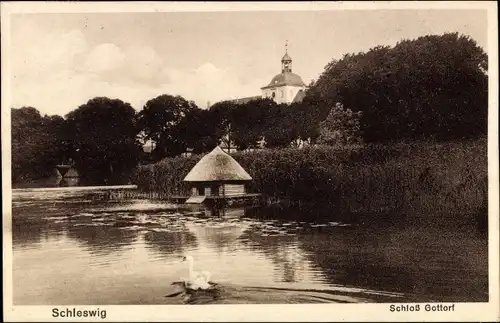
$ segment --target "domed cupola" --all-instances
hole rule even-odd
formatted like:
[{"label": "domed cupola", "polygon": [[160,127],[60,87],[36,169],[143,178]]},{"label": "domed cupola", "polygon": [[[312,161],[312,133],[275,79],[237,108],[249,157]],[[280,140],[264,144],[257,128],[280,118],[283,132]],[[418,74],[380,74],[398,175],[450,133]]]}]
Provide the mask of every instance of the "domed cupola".
[{"label": "domed cupola", "polygon": [[274,76],[269,84],[261,88],[262,92],[262,97],[267,98],[271,98],[279,104],[284,103],[288,104],[296,101],[297,93],[305,91],[305,84],[300,76],[292,72],[292,59],[289,55],[287,49],[287,42],[285,48],[285,53],[281,60],[281,73]]}]

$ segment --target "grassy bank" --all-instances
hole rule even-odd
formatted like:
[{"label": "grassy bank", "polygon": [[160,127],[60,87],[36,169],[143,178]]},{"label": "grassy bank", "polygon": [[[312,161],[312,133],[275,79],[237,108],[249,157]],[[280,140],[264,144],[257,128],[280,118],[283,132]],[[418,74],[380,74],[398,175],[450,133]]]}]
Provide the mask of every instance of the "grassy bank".
[{"label": "grassy bank", "polygon": [[[487,139],[448,143],[401,143],[390,145],[372,145],[341,147],[310,147],[303,149],[262,150],[258,151],[237,153],[233,156],[247,171],[254,178],[249,188],[252,192],[264,193],[271,200],[287,201],[293,204],[330,206],[342,211],[357,213],[370,213],[398,211],[415,212],[431,215],[438,213],[475,213],[485,209],[487,200]],[[132,180],[143,191],[154,192],[160,196],[183,195],[189,194],[188,186],[181,181],[202,156],[167,158],[155,164],[139,167],[133,175]]]}]

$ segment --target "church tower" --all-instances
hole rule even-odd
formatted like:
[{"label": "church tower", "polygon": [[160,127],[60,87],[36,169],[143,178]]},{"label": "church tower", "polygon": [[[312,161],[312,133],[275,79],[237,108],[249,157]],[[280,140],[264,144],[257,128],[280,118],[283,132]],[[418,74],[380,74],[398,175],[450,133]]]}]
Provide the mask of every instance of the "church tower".
[{"label": "church tower", "polygon": [[300,76],[292,72],[292,58],[289,56],[286,42],[285,49],[285,53],[281,60],[281,73],[275,76],[268,85],[261,88],[263,98],[271,98],[278,104],[284,103],[289,104],[293,102],[300,101],[304,98],[304,92],[306,87]]},{"label": "church tower", "polygon": [[287,50],[286,50],[285,54],[282,59],[281,61],[282,63],[282,73],[288,72],[289,73],[293,72],[292,71],[292,60],[290,56],[288,55]]}]

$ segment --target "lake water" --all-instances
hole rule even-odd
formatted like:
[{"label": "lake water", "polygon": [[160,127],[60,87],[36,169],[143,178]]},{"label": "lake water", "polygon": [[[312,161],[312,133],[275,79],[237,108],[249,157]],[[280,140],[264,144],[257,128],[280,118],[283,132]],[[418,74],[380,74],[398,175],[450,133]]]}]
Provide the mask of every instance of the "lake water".
[{"label": "lake water", "polygon": [[13,191],[13,297],[15,305],[162,304],[180,304],[187,301],[181,297],[166,297],[173,289],[172,284],[187,274],[187,264],[180,262],[181,255],[190,254],[195,260],[195,269],[210,271],[219,291],[216,297],[201,294],[189,300],[194,303],[252,303],[385,302],[488,301],[487,238],[472,225],[442,226],[426,223],[408,224],[403,221],[365,221],[350,222],[330,211],[329,219],[307,222],[298,212],[280,211],[271,218],[267,209],[228,209],[221,217],[156,201],[134,200],[117,202],[91,199],[84,188]]}]

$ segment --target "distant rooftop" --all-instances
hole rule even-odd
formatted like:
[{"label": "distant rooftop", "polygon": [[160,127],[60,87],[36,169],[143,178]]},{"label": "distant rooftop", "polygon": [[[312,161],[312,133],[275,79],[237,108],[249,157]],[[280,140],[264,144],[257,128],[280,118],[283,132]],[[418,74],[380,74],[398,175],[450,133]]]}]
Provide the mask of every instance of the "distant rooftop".
[{"label": "distant rooftop", "polygon": [[305,97],[305,91],[301,90],[299,90],[294,98],[292,102],[294,103],[301,102],[302,102]]},{"label": "distant rooftop", "polygon": [[253,96],[249,97],[245,97],[237,99],[231,100],[230,101],[230,102],[238,104],[244,104],[254,100],[260,99],[263,97],[261,96]]},{"label": "distant rooftop", "polygon": [[261,88],[262,89],[277,87],[288,85],[297,86],[305,86],[305,84],[300,76],[294,73],[290,72],[282,72],[274,77],[268,85]]}]

